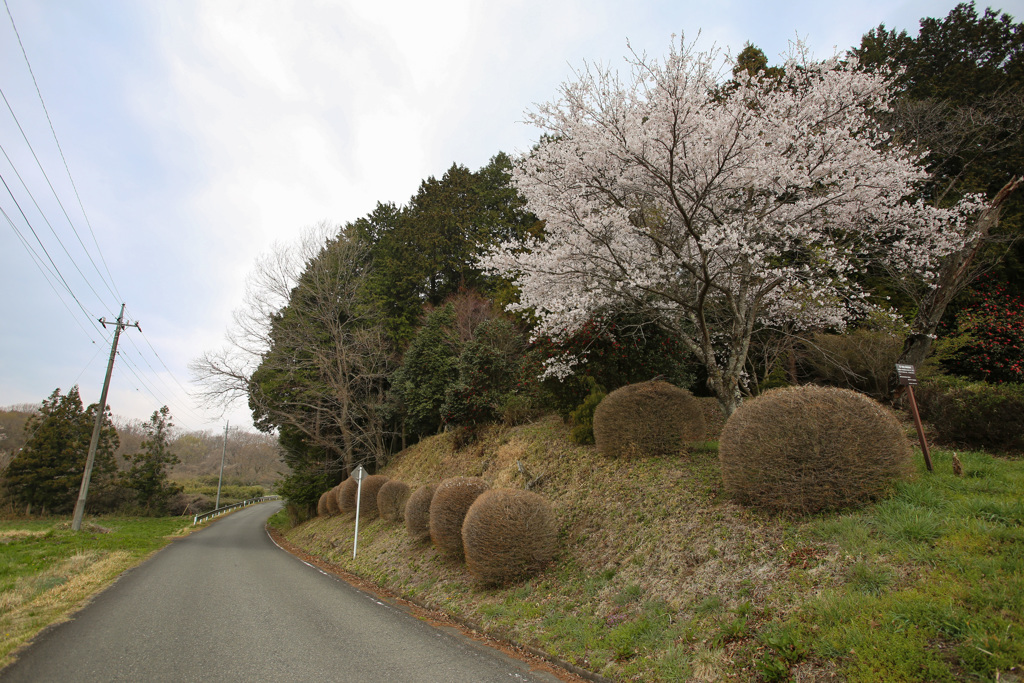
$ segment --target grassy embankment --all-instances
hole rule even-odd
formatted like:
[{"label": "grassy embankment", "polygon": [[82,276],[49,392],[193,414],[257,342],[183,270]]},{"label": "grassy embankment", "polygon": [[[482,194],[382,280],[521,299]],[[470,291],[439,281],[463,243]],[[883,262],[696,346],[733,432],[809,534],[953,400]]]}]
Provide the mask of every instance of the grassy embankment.
[{"label": "grassy embankment", "polygon": [[920,471],[915,481],[899,485],[891,498],[860,511],[787,518],[742,508],[725,498],[719,478],[716,443],[705,444],[687,456],[613,462],[567,440],[567,430],[556,417],[519,428],[492,427],[466,448],[455,450],[450,433],[429,439],[401,453],[383,473],[414,486],[457,475],[484,476],[494,487],[522,487],[527,480],[541,477],[537,490],[553,502],[560,519],[560,557],[542,575],[501,589],[478,585],[460,562],[443,557],[430,546],[411,543],[402,526],[379,520],[360,525],[359,558],[352,560],[352,516],[313,520],[286,532],[288,540],[318,556],[394,592],[476,624],[489,633],[532,646],[614,680],[805,680],[894,681],[1024,680],[1024,462],[997,459],[982,453],[959,453],[966,476],[951,475],[951,452],[935,451],[936,474]]},{"label": "grassy embankment", "polygon": [[12,652],[48,625],[62,621],[83,606],[94,595],[114,581],[119,574],[136,565],[186,531],[189,521],[182,518],[101,517],[84,522],[82,532],[73,532],[67,519],[0,521],[0,667],[10,663]]}]

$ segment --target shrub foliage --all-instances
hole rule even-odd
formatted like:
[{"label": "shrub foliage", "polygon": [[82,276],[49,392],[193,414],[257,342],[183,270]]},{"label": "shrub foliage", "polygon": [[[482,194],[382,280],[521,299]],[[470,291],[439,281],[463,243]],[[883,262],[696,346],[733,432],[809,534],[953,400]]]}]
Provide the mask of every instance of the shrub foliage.
[{"label": "shrub foliage", "polygon": [[612,392],[597,405],[593,418],[593,431],[598,450],[603,454],[615,457],[625,457],[642,454],[654,455],[676,453],[689,442],[704,439],[705,423],[700,405],[690,392],[663,381],[653,380],[622,387]]},{"label": "shrub foliage", "polygon": [[333,498],[334,494],[333,490],[329,490],[320,495],[317,506],[317,517],[327,517],[331,516],[330,510],[327,503],[328,499]]},{"label": "shrub foliage", "polygon": [[410,494],[410,487],[403,482],[395,480],[389,480],[381,487],[377,495],[377,504],[380,517],[390,522],[403,522],[405,506]]},{"label": "shrub foliage", "polygon": [[463,554],[462,537],[462,527],[467,512],[478,496],[490,487],[483,479],[475,477],[453,477],[444,480],[439,484],[430,503],[429,514],[429,528],[431,541],[441,551],[454,556],[459,556]]},{"label": "shrub foliage", "polygon": [[414,541],[425,542],[430,541],[430,528],[429,523],[431,502],[436,489],[435,485],[423,485],[411,494],[405,506],[405,521],[408,534]]},{"label": "shrub foliage", "polygon": [[948,445],[1006,452],[1024,453],[1024,384],[1017,383],[993,384],[941,377],[922,384],[917,395],[923,417],[934,426],[938,441]]},{"label": "shrub foliage", "polygon": [[339,505],[339,491],[341,484],[339,483],[330,490],[326,492],[324,502],[328,516],[334,516],[340,514],[341,511]]},{"label": "shrub foliage", "polygon": [[558,525],[550,503],[540,495],[523,490],[495,489],[483,492],[473,503],[466,514],[462,529],[462,537],[467,567],[472,574],[485,583],[500,584],[527,576],[539,570],[553,559],[557,548]]},{"label": "shrub foliage", "polygon": [[368,476],[362,481],[361,492],[359,495],[359,515],[361,520],[365,521],[374,519],[378,517],[378,505],[377,500],[379,492],[384,485],[389,481],[388,476],[376,474]]},{"label": "shrub foliage", "polygon": [[912,449],[903,429],[891,412],[867,396],[845,389],[805,385],[772,390],[741,404],[725,424],[720,441],[719,456],[724,487],[739,502],[769,509],[805,512],[858,506],[882,496],[896,480],[909,477],[913,471],[911,460]]},{"label": "shrub foliage", "polygon": [[355,513],[356,499],[358,485],[354,478],[348,477],[335,488],[337,504],[339,509],[339,514]]}]

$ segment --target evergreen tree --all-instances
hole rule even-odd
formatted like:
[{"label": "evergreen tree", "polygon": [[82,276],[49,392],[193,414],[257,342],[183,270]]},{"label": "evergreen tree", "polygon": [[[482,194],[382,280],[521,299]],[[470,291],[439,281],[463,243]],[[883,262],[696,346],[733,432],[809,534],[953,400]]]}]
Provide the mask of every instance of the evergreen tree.
[{"label": "evergreen tree", "polygon": [[[26,426],[28,439],[25,445],[9,464],[4,475],[7,488],[14,502],[39,512],[66,513],[73,509],[81,483],[98,407],[95,403],[84,410],[77,386],[73,386],[65,396],[57,389],[43,402],[39,412],[30,417]],[[118,437],[107,408],[104,415],[90,483],[90,491],[102,489],[110,485],[116,467],[113,454],[118,444]]]},{"label": "evergreen tree", "polygon": [[166,512],[168,499],[183,489],[169,481],[167,469],[181,461],[169,449],[170,430],[173,426],[168,407],[164,406],[153,413],[149,421],[143,427],[147,438],[142,442],[143,451],[126,457],[131,466],[122,474],[123,487],[134,491],[137,504],[150,512],[161,514]]}]

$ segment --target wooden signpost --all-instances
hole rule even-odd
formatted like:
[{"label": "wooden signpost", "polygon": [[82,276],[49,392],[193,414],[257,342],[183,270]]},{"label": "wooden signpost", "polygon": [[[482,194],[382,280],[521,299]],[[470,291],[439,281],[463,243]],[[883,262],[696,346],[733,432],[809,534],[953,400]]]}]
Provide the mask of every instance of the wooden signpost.
[{"label": "wooden signpost", "polygon": [[926,466],[929,472],[934,471],[927,443],[912,387],[918,384],[915,366],[904,364],[896,364],[896,369],[899,382],[901,385],[906,386],[911,410],[912,414],[918,434]]},{"label": "wooden signpost", "polygon": [[359,464],[351,475],[357,482],[357,494],[356,517],[354,536],[353,555],[353,559],[355,559],[357,550],[361,496],[361,488],[362,482],[368,475],[367,471]]}]

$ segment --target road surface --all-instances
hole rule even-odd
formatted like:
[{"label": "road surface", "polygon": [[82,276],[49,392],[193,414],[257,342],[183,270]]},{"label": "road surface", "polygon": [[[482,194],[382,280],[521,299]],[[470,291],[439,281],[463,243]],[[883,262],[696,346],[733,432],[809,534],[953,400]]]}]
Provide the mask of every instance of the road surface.
[{"label": "road surface", "polygon": [[531,672],[527,664],[449,630],[442,631],[304,563],[276,546],[264,531],[264,522],[282,503],[272,501],[238,511],[169,546],[121,578],[71,620],[43,633],[0,676],[0,682],[79,681],[304,681],[465,683],[557,681],[549,672]]}]

